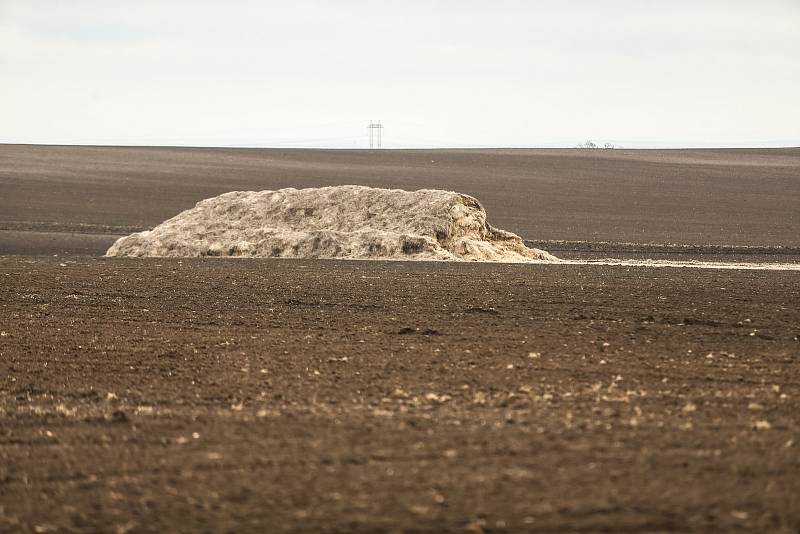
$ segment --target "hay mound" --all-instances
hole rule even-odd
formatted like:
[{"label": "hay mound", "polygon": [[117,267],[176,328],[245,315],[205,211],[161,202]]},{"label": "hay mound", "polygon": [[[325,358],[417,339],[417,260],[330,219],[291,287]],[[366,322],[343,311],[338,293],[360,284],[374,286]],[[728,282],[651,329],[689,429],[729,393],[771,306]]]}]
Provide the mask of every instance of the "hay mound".
[{"label": "hay mound", "polygon": [[543,251],[527,248],[519,236],[492,227],[486,223],[486,212],[475,198],[462,194],[439,190],[404,191],[356,186],[331,187],[252,192],[232,192],[201,201],[193,208],[183,212],[148,231],[133,234],[119,239],[107,251],[106,256],[147,257],[189,257],[212,256],[428,260],[463,260],[509,262],[556,261],[555,257]]}]

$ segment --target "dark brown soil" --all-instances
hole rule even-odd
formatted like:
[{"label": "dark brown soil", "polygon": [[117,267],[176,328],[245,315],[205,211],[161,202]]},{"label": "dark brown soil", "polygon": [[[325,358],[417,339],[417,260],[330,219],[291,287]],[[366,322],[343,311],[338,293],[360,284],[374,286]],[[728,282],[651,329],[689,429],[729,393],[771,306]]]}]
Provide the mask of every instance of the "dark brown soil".
[{"label": "dark brown soil", "polygon": [[486,531],[799,531],[800,519],[800,272],[698,270],[555,265],[550,266],[265,260],[114,260],[97,258],[117,236],[154,226],[200,200],[226,191],[352,183],[386,187],[455,189],[479,197],[493,222],[565,257],[623,256],[752,261],[797,261],[800,238],[800,149],[656,151],[495,150],[491,151],[341,151],[0,146],[0,532]]},{"label": "dark brown soil", "polygon": [[0,253],[30,253],[15,231],[33,231],[58,234],[46,251],[101,254],[113,237],[103,241],[81,239],[84,234],[122,235],[154,226],[205,199],[229,191],[354,184],[410,189],[425,188],[449,189],[474,195],[485,205],[492,224],[532,240],[596,241],[712,245],[800,246],[800,149],[718,150],[316,150],[73,147],[0,145]]},{"label": "dark brown soil", "polygon": [[319,531],[340,532],[409,531],[449,532],[572,531],[797,531],[800,527],[800,272],[717,271],[602,267],[263,260],[118,260],[0,257],[0,531],[213,532]]}]

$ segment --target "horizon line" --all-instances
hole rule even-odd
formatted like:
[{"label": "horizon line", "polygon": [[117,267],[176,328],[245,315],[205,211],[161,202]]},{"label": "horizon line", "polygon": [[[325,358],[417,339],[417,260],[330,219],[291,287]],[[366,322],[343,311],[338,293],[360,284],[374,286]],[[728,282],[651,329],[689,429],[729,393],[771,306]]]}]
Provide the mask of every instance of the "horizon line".
[{"label": "horizon line", "polygon": [[349,150],[353,151],[410,150],[545,150],[551,149],[593,151],[616,150],[690,150],[713,149],[793,149],[800,148],[800,142],[728,143],[650,143],[619,145],[614,144],[610,147],[605,147],[599,144],[595,147],[584,147],[577,144],[547,143],[543,144],[481,145],[462,144],[456,145],[424,145],[386,146],[379,148],[345,146],[339,145],[318,146],[298,144],[208,144],[158,143],[154,144],[136,143],[74,143],[52,142],[28,142],[0,141],[0,146],[31,146],[109,148],[176,148],[199,149],[280,149],[303,150]]}]

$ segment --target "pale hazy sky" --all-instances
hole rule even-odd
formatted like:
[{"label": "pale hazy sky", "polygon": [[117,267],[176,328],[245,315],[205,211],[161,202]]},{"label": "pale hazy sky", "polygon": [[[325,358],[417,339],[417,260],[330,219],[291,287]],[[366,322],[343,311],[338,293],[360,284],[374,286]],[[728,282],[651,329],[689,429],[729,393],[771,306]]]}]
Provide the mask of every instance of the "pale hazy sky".
[{"label": "pale hazy sky", "polygon": [[514,0],[342,1],[90,1],[0,0],[0,142],[51,143],[364,147],[370,119],[384,122],[386,146],[570,146],[587,139],[630,146],[731,145],[800,145],[800,0],[724,1],[521,1]]}]

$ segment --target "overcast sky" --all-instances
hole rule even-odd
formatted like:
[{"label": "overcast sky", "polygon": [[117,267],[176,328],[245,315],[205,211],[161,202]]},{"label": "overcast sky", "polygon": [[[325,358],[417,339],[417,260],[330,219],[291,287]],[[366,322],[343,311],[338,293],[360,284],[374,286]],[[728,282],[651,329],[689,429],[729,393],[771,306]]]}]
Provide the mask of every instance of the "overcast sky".
[{"label": "overcast sky", "polygon": [[0,0],[0,142],[46,143],[365,147],[369,120],[383,121],[386,146],[570,146],[587,139],[629,146],[800,145],[800,0],[734,1],[534,1],[530,0],[324,1],[90,1]]}]

